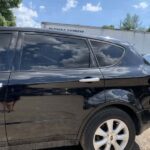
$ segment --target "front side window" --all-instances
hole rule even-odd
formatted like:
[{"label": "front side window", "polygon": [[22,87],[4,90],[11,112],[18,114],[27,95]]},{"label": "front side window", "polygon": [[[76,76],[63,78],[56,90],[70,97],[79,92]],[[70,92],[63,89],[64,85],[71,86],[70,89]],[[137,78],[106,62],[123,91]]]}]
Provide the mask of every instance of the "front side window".
[{"label": "front side window", "polygon": [[90,52],[87,45],[85,40],[81,39],[72,38],[68,38],[55,36],[39,35],[33,34],[27,34],[29,35],[25,35],[23,46],[22,55],[22,57],[20,69],[23,70],[46,70],[51,69],[72,68],[89,68],[90,66]]},{"label": "front side window", "polygon": [[118,46],[111,44],[103,42],[95,41],[91,41],[91,44],[94,52],[96,56],[99,63],[100,67],[104,67],[113,65],[117,63],[123,55],[124,53],[124,49],[119,46]]},{"label": "front side window", "polygon": [[9,49],[11,41],[12,35],[10,34],[0,33],[0,71],[8,71],[9,69],[9,62],[10,58],[9,53]]}]

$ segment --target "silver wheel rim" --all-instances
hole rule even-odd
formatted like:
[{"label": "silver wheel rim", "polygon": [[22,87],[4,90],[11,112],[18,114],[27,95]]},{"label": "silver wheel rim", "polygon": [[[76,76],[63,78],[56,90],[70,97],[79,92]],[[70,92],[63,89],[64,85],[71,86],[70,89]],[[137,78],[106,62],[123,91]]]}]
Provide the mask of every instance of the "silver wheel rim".
[{"label": "silver wheel rim", "polygon": [[93,145],[95,150],[124,150],[126,147],[128,143],[129,139],[129,130],[127,126],[123,121],[116,119],[111,119],[106,121],[99,126],[95,132],[93,140]]}]

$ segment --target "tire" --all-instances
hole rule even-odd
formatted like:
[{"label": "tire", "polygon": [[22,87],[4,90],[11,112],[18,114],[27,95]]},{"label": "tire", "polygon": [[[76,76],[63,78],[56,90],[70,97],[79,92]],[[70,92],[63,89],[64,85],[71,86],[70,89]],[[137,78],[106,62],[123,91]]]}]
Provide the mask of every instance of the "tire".
[{"label": "tire", "polygon": [[[103,110],[102,110],[92,117],[85,128],[80,142],[83,149],[84,150],[131,150],[134,144],[136,132],[135,130],[135,126],[132,120],[128,114],[122,110],[114,107],[110,107]],[[113,131],[112,129],[111,127],[113,127]],[[119,148],[118,146],[119,144]]]}]

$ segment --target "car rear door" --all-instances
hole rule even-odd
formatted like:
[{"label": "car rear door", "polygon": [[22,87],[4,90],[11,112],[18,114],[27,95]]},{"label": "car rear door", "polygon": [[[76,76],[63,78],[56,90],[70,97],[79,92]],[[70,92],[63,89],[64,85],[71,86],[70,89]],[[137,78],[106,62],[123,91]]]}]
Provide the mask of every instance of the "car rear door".
[{"label": "car rear door", "polygon": [[21,46],[17,51],[15,62],[16,60],[15,71],[11,75],[9,83],[9,93],[8,97],[10,97],[12,102],[12,107],[11,112],[6,114],[6,125],[8,140],[10,145],[30,143],[36,143],[50,141],[70,140],[73,142],[76,138],[82,123],[85,118],[92,109],[88,109],[87,100],[95,94],[103,90],[104,86],[103,76],[101,74],[94,61],[93,56],[88,46],[86,39],[74,37],[68,37],[61,35],[48,34],[44,33],[24,32],[21,37],[22,42],[17,44]]},{"label": "car rear door", "polygon": [[0,29],[0,147],[3,146],[7,145],[7,141],[5,129],[5,122],[4,117],[5,113],[7,113],[9,108],[9,104],[5,102],[7,93],[8,81],[10,76],[11,70],[11,66],[14,55],[14,49],[16,42],[17,37],[17,33],[16,32],[6,31],[1,31]]}]

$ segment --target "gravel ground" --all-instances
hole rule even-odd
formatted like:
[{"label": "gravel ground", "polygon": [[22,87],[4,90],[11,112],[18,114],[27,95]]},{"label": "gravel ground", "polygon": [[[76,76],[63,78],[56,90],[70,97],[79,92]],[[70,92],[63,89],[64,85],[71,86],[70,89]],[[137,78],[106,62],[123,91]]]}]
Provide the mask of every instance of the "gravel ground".
[{"label": "gravel ground", "polygon": [[[150,129],[147,130],[141,135],[136,138],[136,142],[133,150],[150,150]],[[48,150],[83,150],[79,147],[70,147],[66,148],[62,148],[50,149]]]},{"label": "gravel ground", "polygon": [[140,150],[150,150],[150,129],[149,129],[147,130],[143,133],[143,134],[136,138],[136,144],[137,142],[140,148]]}]

